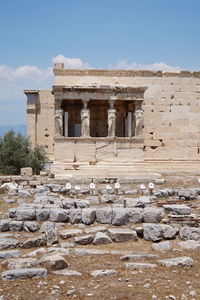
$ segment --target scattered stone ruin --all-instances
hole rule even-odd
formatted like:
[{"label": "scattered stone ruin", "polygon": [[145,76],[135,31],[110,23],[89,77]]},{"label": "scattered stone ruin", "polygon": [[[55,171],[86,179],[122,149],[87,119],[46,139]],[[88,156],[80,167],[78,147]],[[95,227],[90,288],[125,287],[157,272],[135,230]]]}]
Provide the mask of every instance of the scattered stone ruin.
[{"label": "scattered stone ruin", "polygon": [[[0,245],[1,277],[2,281],[33,278],[48,278],[48,276],[80,277],[84,275],[78,270],[80,257],[96,257],[115,256],[126,272],[137,272],[146,269],[168,268],[193,267],[195,262],[191,255],[181,255],[181,251],[194,251],[200,249],[200,230],[199,226],[200,216],[199,211],[200,187],[190,188],[177,188],[163,187],[165,180],[159,176],[150,182],[149,179],[138,180],[109,178],[89,179],[90,178],[80,179],[74,178],[62,181],[46,177],[24,175],[19,176],[0,176],[1,183],[0,190],[0,198],[5,206],[1,206],[0,225]],[[118,272],[112,264],[109,268],[95,269],[88,271],[91,277],[100,278],[117,276]],[[74,270],[70,266],[70,262],[73,257],[77,257]],[[146,242],[138,251],[134,251],[135,245]],[[126,244],[125,248],[115,249],[115,245]],[[67,296],[72,296],[69,290]],[[127,250],[128,245],[132,246]]]}]

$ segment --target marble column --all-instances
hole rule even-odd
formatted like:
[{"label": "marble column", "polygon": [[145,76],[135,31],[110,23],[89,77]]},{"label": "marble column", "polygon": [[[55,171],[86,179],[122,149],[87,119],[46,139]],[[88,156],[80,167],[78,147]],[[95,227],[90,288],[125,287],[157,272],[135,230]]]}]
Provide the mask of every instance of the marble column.
[{"label": "marble column", "polygon": [[68,137],[68,117],[69,119],[68,113],[66,110],[64,113],[64,136],[67,137]]},{"label": "marble column", "polygon": [[55,111],[55,137],[58,137],[63,136],[63,109],[59,108],[58,107]]},{"label": "marble column", "polygon": [[89,101],[84,101],[83,99],[83,108],[82,108],[80,113],[81,117],[81,137],[90,137],[90,110],[87,108],[88,104]]},{"label": "marble column", "polygon": [[140,137],[142,136],[143,124],[144,119],[143,114],[143,110],[141,109],[137,109],[135,112],[135,135],[136,137]]},{"label": "marble column", "polygon": [[127,119],[128,117],[128,137],[131,138],[132,136],[132,112],[131,113],[129,110],[128,115]]},{"label": "marble column", "polygon": [[116,133],[115,134],[116,128],[116,109],[114,109],[114,101],[110,100],[112,101],[109,101],[110,108],[107,110],[108,116],[108,137],[115,137]]}]

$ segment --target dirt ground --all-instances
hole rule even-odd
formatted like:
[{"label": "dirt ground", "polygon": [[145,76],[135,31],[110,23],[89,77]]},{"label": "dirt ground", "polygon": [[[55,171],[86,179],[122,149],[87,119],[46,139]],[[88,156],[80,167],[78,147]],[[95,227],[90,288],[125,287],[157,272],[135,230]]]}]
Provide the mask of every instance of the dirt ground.
[{"label": "dirt ground", "polygon": [[[152,299],[153,294],[158,297],[155,299],[170,299],[169,296],[172,295],[177,297],[173,299],[200,299],[200,264],[199,253],[194,251],[183,251],[179,253],[169,251],[159,254],[160,258],[165,258],[181,256],[191,256],[195,261],[195,266],[188,268],[167,268],[159,265],[155,268],[138,271],[129,270],[125,269],[124,262],[120,260],[119,255],[85,256],[76,256],[74,255],[66,256],[66,259],[69,263],[69,269],[75,270],[82,273],[81,277],[75,276],[71,277],[54,275],[50,271],[46,279],[31,279],[11,281],[0,281],[0,294],[5,295],[5,299],[17,299],[24,300],[28,299],[33,300],[38,299],[68,299],[72,298],[81,299],[132,299],[141,300]],[[135,253],[157,253],[150,248],[150,243],[141,240],[137,242],[131,242],[120,244],[115,243],[106,247],[103,245],[94,247],[96,249],[103,249],[122,250],[129,250]],[[92,278],[89,272],[96,269],[115,269],[117,274],[110,277]],[[65,294],[69,290],[74,290],[73,296],[69,297]],[[196,297],[189,296],[190,291],[195,291],[197,295]],[[147,261],[155,264],[157,259],[152,259]],[[52,291],[57,292],[52,296]],[[3,271],[2,265],[0,270]],[[95,246],[88,247],[90,249]]]},{"label": "dirt ground", "polygon": [[[2,281],[0,278],[0,296],[3,295],[5,300],[17,299],[22,300],[37,300],[41,299],[45,300],[78,299],[106,299],[129,300],[172,299],[178,299],[182,300],[187,299],[200,299],[200,260],[199,251],[184,251],[176,249],[176,243],[180,240],[171,241],[175,249],[174,251],[156,252],[151,248],[151,243],[140,239],[136,242],[116,243],[95,246],[93,245],[84,246],[84,248],[90,249],[131,251],[133,253],[151,253],[158,254],[159,258],[166,258],[182,256],[189,256],[193,258],[195,262],[194,267],[184,268],[167,268],[159,265],[152,269],[136,270],[126,270],[124,261],[120,260],[120,255],[109,254],[105,255],[79,256],[72,254],[65,257],[69,265],[68,269],[77,271],[82,273],[82,276],[58,276],[49,271],[47,279],[32,279],[9,281]],[[175,177],[165,176],[166,183],[156,188],[172,187],[171,188],[189,188],[199,187],[196,176],[192,176],[182,177],[178,175]],[[117,274],[113,276],[92,278],[90,274],[91,271],[97,269],[113,269],[117,271]],[[0,212],[4,215],[8,208],[16,206],[16,204],[7,204],[3,201],[0,201]],[[141,260],[136,262],[146,262],[157,263],[157,258],[146,260]],[[0,272],[6,270],[3,264],[0,264]],[[67,296],[68,290],[73,290],[72,296]],[[32,251],[36,249],[23,250],[24,254]],[[136,185],[131,186],[136,188]]]}]

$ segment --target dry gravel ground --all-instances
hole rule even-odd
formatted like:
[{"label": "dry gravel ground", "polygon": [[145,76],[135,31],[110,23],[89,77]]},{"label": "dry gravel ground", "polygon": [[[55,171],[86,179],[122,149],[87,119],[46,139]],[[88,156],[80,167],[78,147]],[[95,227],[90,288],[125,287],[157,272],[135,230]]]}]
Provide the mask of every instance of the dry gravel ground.
[{"label": "dry gravel ground", "polygon": [[[54,275],[50,270],[46,279],[32,279],[9,281],[2,281],[0,278],[0,295],[4,295],[4,300],[16,299],[23,300],[32,300],[41,299],[45,300],[76,299],[116,299],[121,300],[132,299],[137,300],[160,299],[178,299],[182,300],[187,299],[200,299],[200,257],[198,251],[169,251],[158,253],[151,249],[151,243],[140,239],[136,242],[116,243],[95,246],[93,245],[83,247],[90,249],[98,249],[130,251],[134,253],[142,253],[140,252],[159,254],[160,258],[165,258],[181,256],[189,256],[193,258],[195,262],[194,266],[190,268],[168,268],[161,266],[157,266],[156,268],[137,271],[125,269],[124,262],[119,259],[120,255],[106,255],[84,256],[78,256],[71,254],[65,257],[69,264],[69,269],[75,270],[82,273],[82,276],[62,276]],[[165,176],[166,182],[164,185],[158,186],[158,188],[170,187],[177,188],[197,187],[197,176],[192,176],[182,177],[178,175],[175,177]],[[89,272],[96,269],[115,269],[117,274],[110,277],[102,277],[92,278]],[[6,204],[0,200],[0,212],[6,212],[9,207],[16,206],[16,204]],[[141,260],[141,262],[147,262],[156,263],[157,259],[152,259],[148,260]],[[6,269],[0,264],[0,273]],[[24,254],[36,249],[23,250]],[[66,296],[69,290],[73,291],[71,296]],[[176,248],[177,240],[172,242]]]},{"label": "dry gravel ground", "polygon": [[[53,275],[51,271],[46,279],[32,279],[9,281],[0,281],[0,294],[5,295],[5,299],[18,299],[22,300],[31,299],[68,299],[72,298],[81,299],[133,299],[140,300],[152,299],[153,294],[158,297],[154,299],[174,299],[168,297],[171,295],[175,296],[175,299],[200,299],[200,260],[198,251],[187,251],[177,252],[168,251],[158,255],[162,258],[166,258],[180,256],[191,256],[195,261],[195,266],[191,268],[169,268],[158,266],[156,268],[140,271],[126,270],[124,266],[124,262],[119,259],[119,255],[85,256],[79,256],[71,255],[66,257],[69,264],[69,268],[81,272],[83,276],[77,277],[72,277]],[[138,253],[144,252],[153,253],[157,253],[151,250],[150,243],[141,240],[137,242],[131,242],[120,244],[116,244],[86,247],[88,248],[103,249],[122,250],[129,250]],[[102,277],[92,278],[88,272],[97,269],[115,269],[117,274],[110,277]],[[73,296],[68,297],[66,293],[69,290],[74,290]],[[191,291],[196,291],[196,297],[188,296]],[[150,259],[148,262],[156,263],[156,259]],[[1,267],[1,271],[4,269]]]}]

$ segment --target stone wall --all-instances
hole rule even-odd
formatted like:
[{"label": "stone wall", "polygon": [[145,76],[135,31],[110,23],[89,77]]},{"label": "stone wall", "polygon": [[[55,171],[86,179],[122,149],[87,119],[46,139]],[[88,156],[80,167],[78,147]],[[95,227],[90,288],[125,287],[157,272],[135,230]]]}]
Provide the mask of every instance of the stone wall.
[{"label": "stone wall", "polygon": [[[54,69],[55,77],[55,85],[73,86],[104,85],[108,85],[113,86],[117,85],[137,87],[144,86],[148,87],[144,95],[143,110],[144,108],[144,128],[143,132],[144,142],[144,151],[143,156],[145,161],[165,160],[168,161],[200,161],[200,142],[199,138],[200,130],[200,72],[189,72],[171,73],[167,72],[135,71],[83,70],[67,70],[60,68]],[[47,146],[47,152],[51,160],[54,156],[54,97],[50,91],[27,91],[28,101],[27,100],[28,122],[28,135],[30,135],[33,145],[38,144],[43,144]],[[61,159],[67,159],[73,149],[80,147],[81,151],[75,150],[72,154],[72,161],[77,160],[84,161],[87,157],[89,162],[93,162],[97,158],[108,161],[113,158],[111,146],[104,146],[102,151],[96,151],[96,143],[91,142],[84,146],[84,152],[82,145],[78,144],[73,141],[69,143],[66,140],[62,141],[56,141],[55,148],[55,157]],[[132,156],[137,161],[141,159],[141,148],[139,154],[129,148],[121,150],[119,146],[114,161],[127,160],[127,154],[132,162]],[[99,140],[100,145],[103,142]],[[78,156],[75,154],[78,151]]]},{"label": "stone wall", "polygon": [[27,134],[31,140],[32,146],[39,145],[45,145],[47,154],[52,161],[54,153],[53,145],[54,147],[54,98],[50,90],[41,90],[39,91],[29,91],[25,92],[27,96]]},{"label": "stone wall", "polygon": [[200,72],[186,72],[174,73],[162,72],[140,71],[117,71],[95,70],[54,70],[56,77],[55,85],[81,85],[81,86],[93,84],[102,85],[123,85],[136,87],[143,86],[149,86],[145,93],[143,106],[144,112],[144,156],[145,160],[200,160],[200,143],[199,139],[200,127],[200,120],[199,116],[200,108]]},{"label": "stone wall", "polygon": [[116,140],[105,138],[94,138],[82,139],[72,138],[68,139],[64,138],[56,138],[55,147],[55,161],[60,161],[61,159],[63,163],[72,163],[72,162],[96,164],[97,163],[130,163],[134,161],[137,162],[141,162],[144,160],[143,155],[143,139],[139,138],[131,139],[123,139]]}]

